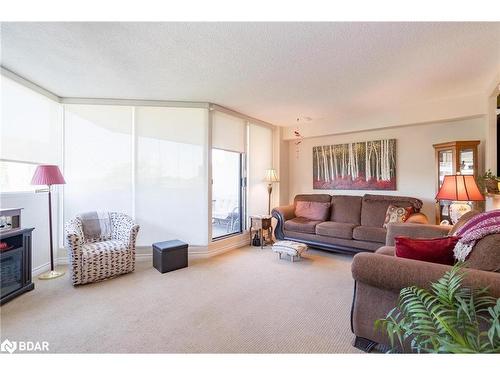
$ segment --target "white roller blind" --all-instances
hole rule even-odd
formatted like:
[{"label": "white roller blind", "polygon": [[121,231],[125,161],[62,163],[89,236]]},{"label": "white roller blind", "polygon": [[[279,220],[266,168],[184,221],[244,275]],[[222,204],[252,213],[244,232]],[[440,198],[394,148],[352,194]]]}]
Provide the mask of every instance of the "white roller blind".
[{"label": "white roller blind", "polygon": [[229,151],[234,151],[244,153],[245,151],[245,137],[246,121],[234,116],[229,115],[225,113],[217,111],[213,111],[212,134],[212,147]]},{"label": "white roller blind", "polygon": [[208,113],[206,109],[193,108],[136,107],[135,118],[137,142],[136,195],[136,220],[141,226],[141,233],[138,239],[138,245],[150,245],[154,242],[175,239],[179,239],[193,245],[207,246],[208,242],[208,209],[207,144]]},{"label": "white roller blind", "polygon": [[265,175],[265,170],[272,168],[273,132],[271,128],[253,124],[249,124],[249,132],[248,181],[248,215],[258,215],[267,214],[268,210],[268,201],[267,182],[264,181]]},{"label": "white roller blind", "polygon": [[61,145],[62,109],[60,104],[3,76],[0,78],[1,84],[1,93],[0,158],[20,161],[51,164],[59,164],[61,160]]},{"label": "white roller blind", "polygon": [[86,105],[65,105],[65,153],[64,174],[67,183],[64,187],[64,217],[65,221],[82,212],[93,211],[117,211],[131,215],[133,199],[132,192],[132,138],[133,108],[124,106]]}]

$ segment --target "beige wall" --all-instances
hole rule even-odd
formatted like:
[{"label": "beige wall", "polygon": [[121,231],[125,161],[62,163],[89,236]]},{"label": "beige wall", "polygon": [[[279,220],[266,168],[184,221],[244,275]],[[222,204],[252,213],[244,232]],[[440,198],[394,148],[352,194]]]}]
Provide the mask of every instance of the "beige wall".
[{"label": "beige wall", "polygon": [[[487,119],[483,117],[448,122],[409,126],[352,133],[303,139],[298,156],[293,142],[289,144],[289,181],[288,192],[289,201],[292,201],[295,195],[301,193],[320,193],[362,195],[366,193],[407,195],[419,198],[424,202],[423,211],[433,223],[434,217],[434,197],[436,193],[435,178],[435,161],[433,144],[455,140],[469,140],[476,139],[481,141],[479,149],[479,169],[483,171],[484,161],[484,149],[487,125]],[[397,138],[397,191],[322,190],[313,190],[312,185],[312,148],[315,146],[382,139]]]}]

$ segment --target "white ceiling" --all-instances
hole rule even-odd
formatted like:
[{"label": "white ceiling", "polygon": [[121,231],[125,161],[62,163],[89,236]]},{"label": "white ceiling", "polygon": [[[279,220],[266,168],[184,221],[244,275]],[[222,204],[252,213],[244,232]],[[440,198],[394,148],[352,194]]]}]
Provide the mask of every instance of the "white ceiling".
[{"label": "white ceiling", "polygon": [[80,97],[202,101],[213,102],[278,125],[293,126],[297,117],[311,117],[314,123],[327,123],[353,115],[364,115],[419,101],[429,101],[484,92],[500,68],[500,23],[2,23],[1,38],[1,65],[62,97]]}]

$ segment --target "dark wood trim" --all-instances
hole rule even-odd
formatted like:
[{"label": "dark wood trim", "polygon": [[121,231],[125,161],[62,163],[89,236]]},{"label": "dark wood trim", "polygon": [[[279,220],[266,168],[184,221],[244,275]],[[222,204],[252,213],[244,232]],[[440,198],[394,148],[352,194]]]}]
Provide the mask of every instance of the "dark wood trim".
[{"label": "dark wood trim", "polygon": [[20,295],[26,292],[30,291],[34,289],[34,285],[31,281],[30,283],[15,291],[7,295],[0,300],[0,305],[2,305],[6,303]]},{"label": "dark wood trim", "polygon": [[378,344],[375,342],[371,340],[362,337],[356,336],[354,341],[353,346],[365,352],[369,353],[374,350],[377,346]]},{"label": "dark wood trim", "polygon": [[[436,195],[439,190],[439,153],[443,151],[452,151],[452,174],[456,174],[460,169],[460,164],[459,155],[462,149],[471,149],[473,152],[474,167],[473,174],[476,178],[479,172],[478,167],[479,162],[478,157],[478,146],[481,141],[477,140],[466,140],[462,141],[453,141],[436,144],[433,144],[435,152],[435,177]],[[435,213],[436,223],[439,224],[441,220],[441,215],[439,202],[436,201]]]},{"label": "dark wood trim", "polygon": [[350,315],[350,322],[351,332],[355,333],[354,332],[353,321],[354,305],[355,306],[357,287],[357,282],[358,281],[354,280],[354,286],[352,302],[351,306]]}]

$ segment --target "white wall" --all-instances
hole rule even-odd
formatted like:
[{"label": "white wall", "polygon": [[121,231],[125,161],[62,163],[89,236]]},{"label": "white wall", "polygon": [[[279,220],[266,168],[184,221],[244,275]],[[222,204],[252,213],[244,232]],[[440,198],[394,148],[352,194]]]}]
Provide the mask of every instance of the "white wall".
[{"label": "white wall", "polygon": [[[21,216],[21,226],[24,228],[35,228],[32,234],[32,267],[34,274],[41,273],[49,269],[50,261],[49,238],[48,207],[48,193],[21,192],[19,193],[4,193],[0,194],[0,207],[5,208],[23,208]],[[52,206],[54,253],[54,257],[58,258],[58,242],[57,238],[58,218],[58,194],[53,192],[52,195]]]},{"label": "white wall", "polygon": [[[485,94],[468,95],[464,96],[424,102],[411,102],[406,105],[396,107],[388,102],[384,108],[373,109],[370,113],[359,114],[354,110],[351,116],[336,117],[334,122],[325,122],[320,116],[311,123],[305,123],[300,128],[301,134],[305,137],[313,137],[334,134],[348,133],[356,131],[366,131],[405,125],[411,125],[449,121],[485,115],[488,113],[488,99],[490,93]],[[295,127],[287,127],[284,133],[284,139],[290,140],[294,138]]]},{"label": "white wall", "polygon": [[[305,193],[316,193],[362,195],[368,193],[411,196],[421,199],[424,203],[423,211],[429,218],[432,223],[435,215],[434,208],[434,198],[436,194],[436,184],[435,179],[436,169],[433,144],[456,140],[480,140],[479,153],[479,171],[484,169],[484,147],[486,136],[486,118],[484,116],[478,118],[440,123],[435,123],[387,129],[374,130],[338,135],[303,139],[297,158],[296,147],[290,143],[289,152],[289,201],[291,202],[296,194]],[[328,190],[313,190],[312,150],[314,146],[383,139],[388,138],[397,138],[397,191]]]}]

